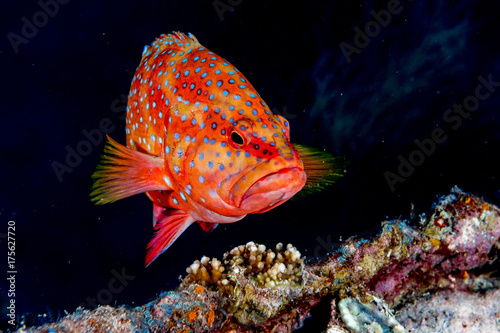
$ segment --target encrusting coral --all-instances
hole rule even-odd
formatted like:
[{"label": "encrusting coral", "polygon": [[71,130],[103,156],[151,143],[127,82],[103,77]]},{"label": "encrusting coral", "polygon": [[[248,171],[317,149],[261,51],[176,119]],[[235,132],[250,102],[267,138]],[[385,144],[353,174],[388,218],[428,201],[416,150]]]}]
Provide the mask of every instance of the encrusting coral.
[{"label": "encrusting coral", "polygon": [[301,326],[313,307],[326,297],[331,301],[331,318],[326,332],[406,332],[405,328],[396,320],[392,312],[419,299],[422,295],[444,291],[466,291],[470,293],[485,288],[498,288],[498,284],[483,276],[475,276],[473,269],[489,264],[497,259],[500,240],[500,209],[478,198],[454,188],[448,196],[441,198],[428,218],[422,215],[419,223],[397,220],[383,222],[381,232],[371,239],[351,238],[344,242],[342,248],[323,261],[310,265],[305,265],[299,251],[289,244],[285,247],[279,243],[273,250],[252,242],[234,248],[221,259],[204,257],[194,262],[187,270],[187,275],[177,290],[165,293],[148,304],[134,308],[105,306],[92,310],[79,310],[57,322],[34,328],[21,328],[18,332],[99,332],[103,331],[124,332],[136,331],[147,332],[167,331],[172,332],[262,332],[289,332]]}]

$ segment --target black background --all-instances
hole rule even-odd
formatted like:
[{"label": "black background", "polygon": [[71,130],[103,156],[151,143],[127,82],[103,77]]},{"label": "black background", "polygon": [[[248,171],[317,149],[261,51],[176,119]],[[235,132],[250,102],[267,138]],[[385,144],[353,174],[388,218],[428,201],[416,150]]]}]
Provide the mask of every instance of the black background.
[{"label": "black background", "polygon": [[[176,288],[187,266],[204,255],[220,257],[233,247],[253,240],[271,247],[278,242],[292,243],[306,256],[324,256],[326,242],[332,246],[352,235],[368,235],[385,219],[408,217],[412,203],[417,214],[429,211],[438,194],[446,194],[455,185],[500,205],[498,152],[500,147],[499,120],[500,87],[457,127],[443,119],[446,110],[474,93],[480,75],[500,81],[498,26],[500,7],[497,2],[453,1],[401,1],[402,10],[378,31],[373,31],[369,42],[347,61],[339,46],[343,42],[354,45],[355,27],[362,29],[375,18],[369,12],[387,9],[388,1],[290,1],[222,0],[218,3],[232,4],[233,10],[216,9],[213,1],[72,1],[59,5],[58,11],[15,51],[8,36],[23,36],[23,16],[31,23],[42,9],[36,1],[1,2],[0,66],[1,80],[0,98],[1,122],[0,206],[2,254],[7,248],[7,221],[16,221],[16,312],[28,325],[51,321],[104,292],[117,271],[135,277],[110,299],[100,297],[101,304],[143,304],[162,291]],[[329,189],[310,197],[287,203],[267,213],[249,216],[237,223],[220,226],[208,236],[197,226],[192,226],[146,270],[143,266],[145,247],[152,235],[151,204],[143,194],[108,205],[95,207],[89,200],[90,178],[104,144],[95,145],[79,164],[59,179],[51,165],[55,162],[66,164],[67,147],[75,149],[85,140],[84,131],[98,128],[102,119],[109,118],[114,129],[109,135],[124,143],[123,101],[144,47],[161,34],[175,31],[192,32],[203,45],[231,62],[247,77],[271,108],[290,119],[292,141],[323,149],[350,160],[347,176]],[[447,138],[392,191],[384,176],[387,171],[398,174],[399,155],[406,159],[418,149],[413,141],[429,139],[437,126],[445,131]],[[0,273],[2,323],[6,322],[6,273]],[[3,272],[8,271],[6,254],[0,260]]]}]

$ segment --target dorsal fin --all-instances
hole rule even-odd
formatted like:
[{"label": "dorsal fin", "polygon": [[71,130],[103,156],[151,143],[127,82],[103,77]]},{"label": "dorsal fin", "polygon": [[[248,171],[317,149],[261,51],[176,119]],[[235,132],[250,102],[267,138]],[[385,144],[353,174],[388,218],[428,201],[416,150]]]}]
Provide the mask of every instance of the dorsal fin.
[{"label": "dorsal fin", "polygon": [[202,46],[194,35],[190,33],[187,35],[183,33],[179,32],[174,32],[170,34],[164,34],[159,37],[150,45],[145,47],[143,53],[143,57],[149,53],[161,52],[173,49],[187,51],[191,49],[197,48]]},{"label": "dorsal fin", "polygon": [[201,46],[201,45],[197,39],[192,33],[188,33],[188,35],[185,34],[181,32],[176,31],[171,34],[166,35],[169,36],[173,36],[177,39],[176,42],[178,46],[184,46],[188,48]]}]

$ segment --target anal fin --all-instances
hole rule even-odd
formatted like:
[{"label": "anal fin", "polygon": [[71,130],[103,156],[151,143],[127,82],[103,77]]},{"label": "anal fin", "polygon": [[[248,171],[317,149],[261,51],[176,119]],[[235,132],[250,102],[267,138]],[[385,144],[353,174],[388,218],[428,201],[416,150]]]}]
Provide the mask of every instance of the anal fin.
[{"label": "anal fin", "polygon": [[180,236],[181,233],[195,221],[189,214],[181,210],[165,208],[155,205],[153,213],[154,215],[155,235],[148,245],[145,262],[146,267],[150,265],[159,255],[169,248],[172,243]]},{"label": "anal fin", "polygon": [[218,225],[217,223],[213,223],[207,222],[198,221],[198,223],[202,229],[202,230],[206,232],[210,232],[214,230]]}]

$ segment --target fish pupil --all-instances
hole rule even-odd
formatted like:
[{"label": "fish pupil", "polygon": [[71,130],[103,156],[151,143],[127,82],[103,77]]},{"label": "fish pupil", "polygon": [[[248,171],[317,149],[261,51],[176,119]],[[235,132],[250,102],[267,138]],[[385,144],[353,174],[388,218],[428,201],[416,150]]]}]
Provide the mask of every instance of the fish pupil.
[{"label": "fish pupil", "polygon": [[240,134],[235,131],[234,130],[231,134],[231,140],[237,145],[242,146],[244,144],[244,140],[242,136]]}]

